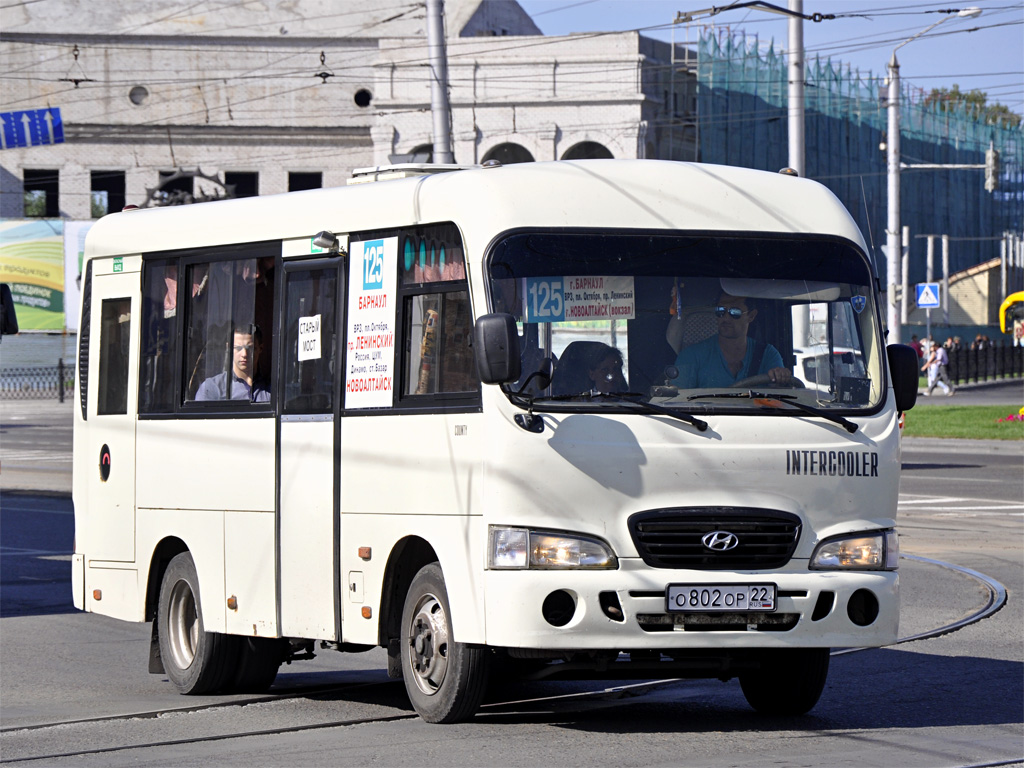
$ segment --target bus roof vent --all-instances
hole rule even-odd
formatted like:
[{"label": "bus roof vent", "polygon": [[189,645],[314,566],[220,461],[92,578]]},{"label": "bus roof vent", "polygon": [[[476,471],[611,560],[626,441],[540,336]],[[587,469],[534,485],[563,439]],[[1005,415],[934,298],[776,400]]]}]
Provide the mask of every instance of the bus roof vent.
[{"label": "bus roof vent", "polygon": [[430,175],[480,167],[475,165],[445,164],[415,163],[398,164],[377,166],[353,169],[352,176],[346,181],[349,185]]}]

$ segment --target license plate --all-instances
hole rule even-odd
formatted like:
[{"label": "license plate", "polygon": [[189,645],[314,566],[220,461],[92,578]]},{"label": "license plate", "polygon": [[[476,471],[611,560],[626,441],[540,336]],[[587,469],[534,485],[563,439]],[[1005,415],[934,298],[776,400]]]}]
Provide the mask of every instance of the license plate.
[{"label": "license plate", "polygon": [[776,610],[776,598],[777,588],[775,584],[719,585],[696,585],[674,584],[667,587],[667,611],[672,612],[744,612],[753,611],[768,612]]}]

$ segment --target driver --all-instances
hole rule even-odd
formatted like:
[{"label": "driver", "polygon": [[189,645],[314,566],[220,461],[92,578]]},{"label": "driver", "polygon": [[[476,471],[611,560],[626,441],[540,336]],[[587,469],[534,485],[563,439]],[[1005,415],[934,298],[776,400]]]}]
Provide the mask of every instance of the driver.
[{"label": "driver", "polygon": [[792,377],[791,372],[783,366],[782,358],[776,347],[747,337],[748,328],[757,316],[757,310],[748,299],[723,293],[719,297],[715,310],[718,330],[717,335],[685,348],[679,354],[675,363],[680,375],[670,383],[682,388],[709,388],[733,386],[741,380],[760,375],[766,375],[771,383],[782,386],[790,384]]}]

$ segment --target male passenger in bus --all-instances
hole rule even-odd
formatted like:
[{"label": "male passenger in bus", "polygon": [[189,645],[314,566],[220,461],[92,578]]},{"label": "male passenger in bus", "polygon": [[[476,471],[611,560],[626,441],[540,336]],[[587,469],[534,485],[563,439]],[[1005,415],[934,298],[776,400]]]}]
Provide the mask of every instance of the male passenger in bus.
[{"label": "male passenger in bus", "polygon": [[232,369],[215,375],[202,382],[196,394],[196,401],[245,400],[255,403],[269,402],[270,398],[269,386],[264,380],[253,379],[262,345],[262,335],[258,326],[240,326],[233,329],[232,362]]},{"label": "male passenger in bus", "polygon": [[719,295],[715,311],[718,334],[681,350],[675,363],[680,375],[670,383],[681,388],[711,388],[732,386],[741,380],[760,375],[766,375],[772,385],[789,386],[793,375],[783,364],[781,355],[773,345],[747,338],[748,328],[756,318],[758,310],[749,299],[730,295],[724,292]]}]

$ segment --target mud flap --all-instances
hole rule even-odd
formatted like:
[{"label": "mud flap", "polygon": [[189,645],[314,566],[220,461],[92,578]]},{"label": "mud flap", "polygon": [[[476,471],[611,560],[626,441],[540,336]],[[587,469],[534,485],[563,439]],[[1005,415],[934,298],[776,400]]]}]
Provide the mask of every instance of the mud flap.
[{"label": "mud flap", "polygon": [[387,651],[388,655],[387,668],[388,677],[391,679],[398,679],[402,678],[400,640],[398,638],[391,638],[388,642]]},{"label": "mud flap", "polygon": [[163,674],[165,671],[162,661],[159,645],[158,623],[155,619],[152,623],[151,642],[148,672],[152,674]]}]

